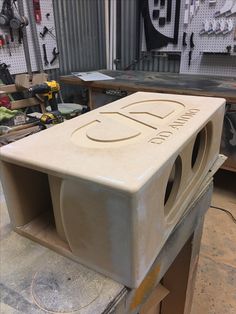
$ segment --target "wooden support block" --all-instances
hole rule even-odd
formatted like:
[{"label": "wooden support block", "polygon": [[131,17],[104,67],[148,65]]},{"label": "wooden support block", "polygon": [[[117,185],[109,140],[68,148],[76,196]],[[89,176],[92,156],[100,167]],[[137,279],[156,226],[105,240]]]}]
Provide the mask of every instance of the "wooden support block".
[{"label": "wooden support block", "polygon": [[160,302],[169,294],[169,290],[164,287],[163,285],[159,284],[158,285],[152,293],[146,302],[142,307],[139,313],[140,314],[159,314],[160,312]]},{"label": "wooden support block", "polygon": [[19,109],[32,106],[39,105],[40,103],[40,101],[36,98],[26,98],[28,99],[24,99],[13,101],[11,103],[11,108],[12,110]]},{"label": "wooden support block", "polygon": [[[30,98],[13,101],[11,103],[11,108],[12,110],[16,109],[20,109],[32,106],[39,105],[41,109],[42,113],[43,113],[46,111],[44,102],[42,101],[41,101],[35,97]],[[18,91],[15,84],[11,84],[13,85],[0,85],[0,92],[3,92],[8,94],[18,92]]]},{"label": "wooden support block", "polygon": [[48,75],[47,73],[34,73],[32,77],[28,74],[20,74],[16,75],[15,80],[15,84],[18,90],[24,89],[28,89],[30,87],[34,85],[41,84],[47,81]]},{"label": "wooden support block", "polygon": [[6,93],[13,93],[17,92],[17,90],[15,84],[10,84],[12,85],[0,85],[0,91],[2,91]]}]

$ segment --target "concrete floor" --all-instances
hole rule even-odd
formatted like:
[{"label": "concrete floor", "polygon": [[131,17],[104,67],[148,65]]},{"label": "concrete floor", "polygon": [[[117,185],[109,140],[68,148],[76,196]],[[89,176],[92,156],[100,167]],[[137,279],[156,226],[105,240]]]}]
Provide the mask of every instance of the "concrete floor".
[{"label": "concrete floor", "polygon": [[[79,280],[89,280],[91,288],[91,293],[84,295],[83,291],[77,291],[75,280],[72,293],[76,291],[76,302],[66,302],[68,295],[62,294],[52,295],[50,301],[55,303],[48,304],[48,308],[56,308],[56,312],[65,313],[65,308],[67,313],[88,313],[84,309],[80,312],[79,308],[85,308],[85,304],[92,304],[93,298],[101,298],[99,311],[103,309],[105,302],[112,299],[120,288],[119,284],[112,284],[108,279],[102,278],[98,273],[94,281],[87,277],[87,273],[85,268],[76,264],[53,252],[11,231],[9,223],[9,219],[2,190],[0,188],[0,200],[1,218],[0,222],[1,240],[1,278],[0,285],[1,293],[0,314],[7,314],[12,313],[16,314],[23,313],[46,313],[43,308],[38,307],[37,302],[33,302],[29,290],[33,293],[36,293],[39,299],[44,293],[40,290],[34,291],[33,281],[37,281],[39,277],[40,271],[37,272],[32,282],[33,266],[37,269],[37,265],[42,265],[46,255],[47,261],[48,269],[43,269],[43,273],[48,275],[45,278],[40,276],[40,284],[36,287],[43,287],[44,281],[48,281],[50,277],[50,272],[56,268],[58,271],[58,280],[68,280],[67,269],[70,269],[70,276],[80,274]],[[236,226],[230,217],[225,213],[216,209],[210,208],[206,216],[202,241],[197,277],[196,286],[191,314],[236,314]],[[212,205],[222,207],[230,210],[235,217],[236,215],[236,174],[234,173],[219,171],[215,178],[216,185],[214,191]],[[12,269],[18,269],[19,271],[12,276]],[[23,278],[21,269],[27,269]],[[97,286],[98,279],[102,284],[102,288]],[[7,287],[2,284],[7,280],[8,284]],[[25,258],[26,254],[30,249],[30,254]],[[93,310],[89,313],[96,313]],[[19,263],[23,260],[24,264]],[[55,283],[50,282],[51,286]]]},{"label": "concrete floor", "polygon": [[[192,310],[191,314],[236,314],[236,225],[227,214],[214,208],[210,208],[207,213],[205,221],[199,261],[196,285]],[[212,202],[212,205],[224,208],[230,210],[232,214],[236,217],[236,173],[220,170],[215,176],[215,185]]]}]

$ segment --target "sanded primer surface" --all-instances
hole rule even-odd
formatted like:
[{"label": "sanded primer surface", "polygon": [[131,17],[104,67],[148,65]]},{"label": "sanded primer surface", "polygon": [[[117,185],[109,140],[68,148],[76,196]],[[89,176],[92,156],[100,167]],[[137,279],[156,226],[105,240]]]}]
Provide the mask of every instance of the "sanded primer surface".
[{"label": "sanded primer surface", "polygon": [[[48,177],[57,231],[60,238],[67,242],[73,254],[85,264],[130,287],[135,287],[142,281],[169,235],[181,217],[195,193],[218,156],[224,112],[224,99],[139,92],[45,131],[4,147],[1,154],[3,175],[3,184],[9,209],[16,227],[30,221],[29,213],[37,200],[39,205],[43,200],[21,195],[17,186],[11,187],[10,182],[30,184],[30,171],[27,182],[23,175],[18,175],[24,167],[40,171],[40,172],[31,171],[33,180],[32,195],[40,188],[40,182]],[[176,168],[173,187],[166,204],[164,199],[168,180],[174,163]],[[200,135],[199,151],[194,165],[192,165],[192,156],[198,131]],[[18,195],[17,208],[14,199],[11,195]],[[12,163],[18,165],[13,172]]]}]

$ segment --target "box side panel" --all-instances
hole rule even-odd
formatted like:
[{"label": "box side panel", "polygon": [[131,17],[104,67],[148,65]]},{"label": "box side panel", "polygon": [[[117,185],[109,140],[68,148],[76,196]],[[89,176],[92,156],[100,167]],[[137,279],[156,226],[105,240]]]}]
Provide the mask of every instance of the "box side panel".
[{"label": "box side panel", "polygon": [[113,278],[129,286],[132,286],[133,246],[131,242],[132,227],[131,214],[132,210],[130,196],[126,194],[91,183],[80,181],[64,180],[62,183],[60,198],[62,221],[65,230],[65,234],[73,254],[81,259],[82,262],[97,270],[109,275]]},{"label": "box side panel", "polygon": [[133,241],[135,249],[135,257],[134,264],[135,266],[134,277],[136,281],[136,286],[138,286],[144,278],[152,264],[163,242],[163,237],[165,230],[164,214],[162,201],[163,189],[163,178],[168,174],[161,171],[157,175],[148,182],[136,195],[135,204],[135,211],[133,215],[133,224],[134,226]]},{"label": "box side panel", "polygon": [[11,221],[14,227],[18,227],[24,225],[28,223],[44,211],[50,210],[52,206],[50,193],[47,175],[43,173],[36,171],[23,167],[17,166],[7,162],[1,161],[1,178],[8,209]]},{"label": "box side panel", "polygon": [[53,207],[54,216],[57,232],[59,236],[62,240],[66,241],[66,238],[64,229],[61,216],[60,199],[60,195],[62,180],[61,178],[50,175],[48,175],[50,189]]},{"label": "box side panel", "polygon": [[[201,128],[198,133],[190,137],[188,142],[182,147],[181,147],[172,160],[172,166],[175,166],[176,171],[173,178],[171,178],[171,172],[169,172],[169,180],[174,180],[177,182],[173,182],[173,188],[170,194],[169,198],[164,207],[164,211],[167,225],[166,227],[168,230],[168,226],[175,225],[185,210],[188,203],[190,202],[197,190],[203,180],[218,157],[221,137],[223,119],[224,109],[222,106],[215,113]],[[168,181],[164,181],[164,185],[165,189],[168,187]]]},{"label": "box side panel", "polygon": [[137,216],[133,216],[134,222],[134,231],[135,239],[133,239],[135,247],[135,261],[136,271],[135,278],[138,280],[143,279],[171,232],[185,212],[203,180],[218,157],[222,127],[222,120],[223,108],[220,108],[215,114],[199,132],[198,135],[192,136],[189,141],[185,146],[181,147],[179,151],[166,162],[163,166],[143,187],[137,194],[136,199],[136,206]]}]

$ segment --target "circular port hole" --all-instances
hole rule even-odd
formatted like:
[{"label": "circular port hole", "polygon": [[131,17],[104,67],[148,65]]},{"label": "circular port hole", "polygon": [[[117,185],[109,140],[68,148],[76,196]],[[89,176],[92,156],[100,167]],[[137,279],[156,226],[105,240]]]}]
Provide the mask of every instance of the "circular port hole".
[{"label": "circular port hole", "polygon": [[182,162],[180,156],[178,156],[175,161],[171,170],[167,183],[165,191],[164,202],[164,213],[166,217],[169,213],[170,213],[176,199],[177,194],[178,192],[181,179],[182,171]]},{"label": "circular port hole", "polygon": [[169,199],[171,192],[173,188],[175,175],[176,169],[175,164],[174,164],[171,171],[170,176],[168,180],[166,189],[164,201],[164,205],[166,205],[166,204]]},{"label": "circular port hole", "polygon": [[195,139],[192,152],[191,165],[192,169],[194,169],[198,168],[203,158],[205,150],[206,140],[206,128],[204,128],[198,133]]}]

